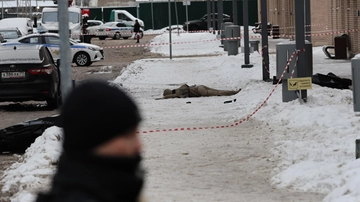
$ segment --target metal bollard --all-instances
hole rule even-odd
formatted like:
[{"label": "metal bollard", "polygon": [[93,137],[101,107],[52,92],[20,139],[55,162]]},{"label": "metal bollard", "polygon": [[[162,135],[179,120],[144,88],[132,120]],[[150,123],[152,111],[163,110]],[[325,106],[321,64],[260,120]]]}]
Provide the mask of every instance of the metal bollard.
[{"label": "metal bollard", "polygon": [[[296,48],[296,46],[295,42],[281,42],[283,43],[278,43],[276,46],[276,68],[277,72],[276,76],[278,80],[279,79],[283,72],[285,67],[286,67],[289,59],[291,55],[292,55]],[[288,90],[288,86],[287,79],[291,77],[291,74],[296,66],[295,67],[296,59],[296,54],[293,59],[290,63],[289,66],[282,79],[282,101],[284,102],[288,102],[294,100],[296,100],[298,96],[297,95],[295,91],[290,91]],[[305,41],[305,49],[306,67],[305,65],[307,77],[311,77],[313,74],[313,62],[312,49],[312,45],[309,41]],[[299,71],[295,71],[293,75],[294,78],[298,78],[297,73]]]},{"label": "metal bollard", "polygon": [[356,151],[355,150],[356,158],[356,159],[360,158],[360,139],[356,139],[355,143],[355,147]]},{"label": "metal bollard", "polygon": [[[230,25],[226,27],[225,32],[226,38],[235,38],[240,37],[240,26],[236,25]],[[233,40],[228,40],[227,45],[228,53],[229,57],[231,55],[237,55],[239,51],[237,50],[239,49],[238,42],[240,40],[236,39],[231,39]]]},{"label": "metal bollard", "polygon": [[360,57],[356,56],[351,60],[352,78],[352,82],[353,100],[354,112],[359,112],[360,110],[360,82],[356,80],[359,79],[360,73]]},{"label": "metal bollard", "polygon": [[259,51],[259,45],[260,41],[259,40],[255,40],[253,41],[249,41],[250,45],[250,47],[254,48],[253,49],[253,51]]},{"label": "metal bollard", "polygon": [[[225,31],[227,26],[233,25],[233,23],[231,22],[226,22],[221,25],[223,25],[221,38],[223,39],[226,38],[226,31]],[[222,40],[221,41],[224,46],[224,51],[227,51],[227,42],[229,41],[225,40],[226,41]]]}]

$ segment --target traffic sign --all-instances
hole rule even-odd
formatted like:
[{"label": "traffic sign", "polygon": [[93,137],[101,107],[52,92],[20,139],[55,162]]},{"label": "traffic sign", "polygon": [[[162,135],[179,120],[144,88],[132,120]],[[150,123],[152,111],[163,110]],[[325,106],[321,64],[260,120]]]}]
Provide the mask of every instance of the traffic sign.
[{"label": "traffic sign", "polygon": [[303,77],[301,78],[291,78],[287,79],[288,85],[288,90],[290,91],[299,90],[303,90],[312,89],[312,78],[310,77]]},{"label": "traffic sign", "polygon": [[190,1],[191,0],[183,0],[183,4],[184,6],[192,4],[190,2]]}]

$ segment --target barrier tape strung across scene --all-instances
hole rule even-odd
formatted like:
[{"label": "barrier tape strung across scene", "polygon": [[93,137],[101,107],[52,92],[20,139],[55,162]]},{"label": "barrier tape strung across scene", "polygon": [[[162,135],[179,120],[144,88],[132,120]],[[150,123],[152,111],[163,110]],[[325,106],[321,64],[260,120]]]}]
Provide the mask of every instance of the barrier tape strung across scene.
[{"label": "barrier tape strung across scene", "polygon": [[[127,45],[119,46],[115,46],[103,47],[103,49],[110,49],[129,48],[140,47],[144,47],[161,46],[170,45],[170,43],[166,42],[167,43],[157,43],[141,44]],[[180,44],[199,43],[207,42],[220,41],[235,40],[242,39],[242,37],[234,37],[230,38],[221,38],[217,39],[201,40],[194,41],[180,42],[172,42],[171,44],[173,45]],[[359,29],[356,29],[352,30],[348,30],[333,32],[324,33],[320,34],[316,34],[306,35],[307,36],[328,35],[342,33],[353,32],[357,32],[358,30]],[[251,36],[248,38],[261,38],[261,36],[257,37],[258,36]],[[290,36],[294,36],[296,35],[292,35]]]},{"label": "barrier tape strung across scene", "polygon": [[[305,36],[314,36],[312,37],[321,36],[325,36],[344,33],[358,32],[360,30],[358,29],[353,29],[351,30],[346,30],[336,31],[321,33],[309,34],[305,34]],[[281,35],[272,35],[272,37],[285,38],[289,38],[297,36],[294,34],[289,35],[283,34]],[[258,36],[251,36],[248,38],[261,38],[262,36],[260,35]]]},{"label": "barrier tape strung across scene", "polygon": [[191,41],[183,42],[176,42],[168,43],[170,42],[162,43],[158,43],[140,44],[129,45],[117,46],[113,46],[103,47],[103,49],[111,49],[116,48],[114,49],[125,48],[142,47],[162,46],[168,45],[173,44],[171,45],[181,44],[198,43],[207,42],[218,41],[225,40],[223,41],[230,40],[239,40],[243,37],[233,37],[229,38],[224,38],[204,40]]},{"label": "barrier tape strung across scene", "polygon": [[[101,47],[104,49],[113,49],[130,48],[145,47],[162,46],[169,45],[171,44],[167,42],[165,43],[155,43],[139,44],[129,45],[113,46]],[[200,43],[203,43],[217,41],[237,40],[239,40],[243,38],[241,37],[233,37],[229,38],[220,38],[205,40],[190,41],[180,42],[173,42],[171,43],[172,45],[183,44]],[[348,30],[332,32],[317,34],[305,35],[308,36],[324,36],[328,35],[341,33],[356,32],[358,31],[358,29],[354,29],[352,30]],[[248,38],[261,38],[261,36],[251,36]],[[296,36],[294,35],[279,35],[282,36]],[[23,44],[22,46],[31,45],[29,44]],[[78,48],[73,48],[76,49]]]},{"label": "barrier tape strung across scene", "polygon": [[257,52],[262,56],[262,63],[264,67],[270,76],[270,71],[268,67],[266,66],[265,62],[264,53],[264,49],[268,47],[269,46],[263,46],[261,50],[261,54],[258,50]]},{"label": "barrier tape strung across scene", "polygon": [[[325,24],[314,24],[310,25],[306,25],[303,27],[313,27],[322,26],[326,27],[329,25]],[[284,29],[288,29],[295,28],[295,26],[289,26],[291,27],[286,27],[274,28],[272,29],[279,30],[280,28],[280,30]]]},{"label": "barrier tape strung across scene", "polygon": [[216,129],[227,128],[237,126],[242,123],[248,120],[253,116],[266,104],[269,99],[273,94],[279,85],[282,80],[294,57],[299,55],[295,53],[299,52],[298,51],[294,51],[287,62],[286,66],[279,79],[277,83],[270,93],[262,103],[251,113],[244,118],[237,122],[231,124],[225,125],[216,126],[196,127],[181,127],[166,129],[165,129],[145,130],[136,132],[139,133],[145,134],[154,133],[180,131],[190,131],[199,130]]},{"label": "barrier tape strung across scene", "polygon": [[[171,32],[176,33],[206,33],[219,32],[224,30],[199,30],[191,31],[187,32],[186,30],[174,30]],[[108,35],[108,33],[100,32],[92,32],[94,33],[78,34],[71,34],[72,36],[85,35],[89,35],[104,36]],[[168,33],[168,31],[144,31],[143,33],[146,35],[155,35],[159,34]],[[303,27],[309,27],[322,26],[326,26],[327,28],[327,24],[314,24],[310,25],[306,25]],[[283,29],[296,28],[294,27],[281,27],[280,30]],[[121,31],[118,33],[123,34],[129,34],[129,32],[123,32]],[[273,29],[278,30],[277,28],[273,28]],[[131,31],[130,29],[131,33],[133,33],[132,29]],[[111,31],[114,32],[116,31]]]}]

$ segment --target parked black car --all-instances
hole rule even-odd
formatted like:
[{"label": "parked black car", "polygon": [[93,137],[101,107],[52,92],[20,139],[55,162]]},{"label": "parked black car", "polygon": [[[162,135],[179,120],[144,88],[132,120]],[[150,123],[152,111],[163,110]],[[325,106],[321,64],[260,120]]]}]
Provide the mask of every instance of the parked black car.
[{"label": "parked black car", "polygon": [[19,102],[32,100],[39,101],[47,101],[49,107],[57,108],[61,102],[60,79],[60,70],[55,64],[50,52],[47,47],[42,45],[26,46],[18,45],[20,46],[0,46],[0,102],[10,101]]},{"label": "parked black car", "polygon": [[[187,24],[189,27],[189,31],[206,30],[210,29],[207,26],[207,14],[201,18],[197,20],[194,20],[186,22],[183,25],[183,29],[186,30],[187,30]],[[231,16],[226,14],[223,14],[223,22],[233,22],[233,20]],[[214,14],[215,20],[215,28],[217,31],[219,26],[217,24],[218,14],[216,13]],[[212,25],[212,13],[210,17],[211,19],[211,27]]]}]

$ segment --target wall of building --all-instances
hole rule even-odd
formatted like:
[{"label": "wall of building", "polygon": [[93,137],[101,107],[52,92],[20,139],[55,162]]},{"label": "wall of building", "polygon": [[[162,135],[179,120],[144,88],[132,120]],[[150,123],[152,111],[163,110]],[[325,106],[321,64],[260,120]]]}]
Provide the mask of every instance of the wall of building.
[{"label": "wall of building", "polygon": [[[289,38],[294,38],[295,30],[295,17],[294,0],[267,0],[268,14],[268,21],[274,25],[280,25],[280,34],[283,34],[289,36]],[[313,34],[318,33],[322,33],[326,32],[328,23],[328,9],[327,5],[329,0],[317,0],[315,1],[311,1],[311,33]],[[320,37],[312,37],[312,42],[314,46],[324,45],[332,42],[329,41],[330,37],[328,36],[322,36]],[[261,1],[262,0],[258,0],[259,10],[260,12]],[[261,19],[261,15],[259,11],[259,19]]]}]

